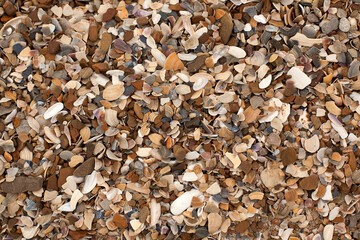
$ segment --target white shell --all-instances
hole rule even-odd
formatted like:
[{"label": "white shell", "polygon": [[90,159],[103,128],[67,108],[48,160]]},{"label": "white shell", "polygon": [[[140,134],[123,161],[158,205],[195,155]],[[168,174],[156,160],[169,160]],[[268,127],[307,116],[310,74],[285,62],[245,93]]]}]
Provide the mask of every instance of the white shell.
[{"label": "white shell", "polygon": [[303,89],[306,87],[311,83],[311,79],[302,71],[300,69],[296,67],[292,67],[288,72],[288,75],[291,75],[291,80],[294,81],[294,86],[299,89]]},{"label": "white shell", "polygon": [[48,108],[44,114],[44,119],[48,119],[52,118],[52,117],[57,115],[64,107],[63,103],[59,102],[57,103],[56,103],[49,108]]},{"label": "white shell", "polygon": [[170,207],[170,210],[173,215],[178,215],[185,211],[186,209],[190,207],[192,199],[195,196],[199,196],[203,194],[198,190],[193,189],[193,190],[184,193],[179,197],[175,200],[173,201]]},{"label": "white shell", "polygon": [[93,171],[89,176],[88,174],[85,178],[85,181],[82,191],[83,194],[86,194],[92,191],[95,186],[96,186],[97,182],[96,175],[96,171]]},{"label": "white shell", "polygon": [[246,52],[242,49],[238,47],[232,46],[229,47],[229,51],[228,53],[233,56],[237,58],[242,58],[246,57]]},{"label": "white shell", "polygon": [[259,87],[260,89],[264,89],[268,87],[271,83],[272,79],[272,75],[270,73],[267,77],[260,81],[262,82],[259,83]]}]

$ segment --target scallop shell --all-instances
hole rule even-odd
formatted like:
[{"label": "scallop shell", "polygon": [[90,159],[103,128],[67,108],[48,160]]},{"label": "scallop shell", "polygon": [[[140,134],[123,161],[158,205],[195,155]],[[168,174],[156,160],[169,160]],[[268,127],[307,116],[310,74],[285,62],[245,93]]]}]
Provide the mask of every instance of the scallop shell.
[{"label": "scallop shell", "polygon": [[121,96],[124,92],[124,86],[121,84],[118,84],[114,85],[110,85],[107,87],[105,89],[103,93],[103,97],[105,100],[112,101],[117,99],[121,97]]},{"label": "scallop shell", "polygon": [[184,65],[182,61],[180,59],[175,52],[172,52],[167,58],[165,62],[165,67],[164,65],[165,70],[182,70],[184,69]]},{"label": "scallop shell", "polygon": [[56,103],[49,108],[48,108],[44,114],[44,119],[49,119],[56,115],[64,108],[64,104],[60,102],[59,102],[57,103]]}]

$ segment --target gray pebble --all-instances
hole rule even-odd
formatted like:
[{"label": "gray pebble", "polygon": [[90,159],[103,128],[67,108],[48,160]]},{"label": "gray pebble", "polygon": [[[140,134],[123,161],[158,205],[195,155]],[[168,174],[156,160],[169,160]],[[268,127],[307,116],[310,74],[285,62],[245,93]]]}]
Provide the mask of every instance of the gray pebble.
[{"label": "gray pebble", "polygon": [[348,19],[344,18],[341,18],[339,24],[339,29],[344,32],[349,32],[350,28],[350,21],[349,23]]}]

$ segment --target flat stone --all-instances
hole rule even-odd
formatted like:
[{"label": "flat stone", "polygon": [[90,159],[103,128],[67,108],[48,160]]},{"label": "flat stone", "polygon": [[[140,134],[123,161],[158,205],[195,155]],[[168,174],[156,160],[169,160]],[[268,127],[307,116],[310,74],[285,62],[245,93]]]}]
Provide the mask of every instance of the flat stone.
[{"label": "flat stone", "polygon": [[14,16],[16,14],[17,10],[15,6],[10,2],[12,1],[6,1],[3,6],[5,13],[9,16]]},{"label": "flat stone", "polygon": [[245,221],[240,222],[236,225],[235,226],[235,231],[239,233],[244,233],[250,226],[249,220],[248,222],[247,220]]},{"label": "flat stone", "polygon": [[302,189],[307,190],[314,190],[318,187],[319,177],[316,175],[312,175],[310,176],[305,178],[300,181],[299,185]]},{"label": "flat stone", "polygon": [[5,192],[6,193],[21,193],[29,191],[37,191],[41,189],[43,183],[43,179],[38,177],[32,177],[18,176],[20,177],[16,177],[14,181],[10,182],[5,182],[1,184],[1,191]]},{"label": "flat stone", "polygon": [[58,190],[58,183],[57,185],[58,181],[57,176],[55,174],[51,175],[47,180],[47,182],[46,189],[49,190]]},{"label": "flat stone", "polygon": [[118,11],[117,10],[113,8],[109,8],[103,15],[102,20],[102,22],[107,22],[113,19],[116,15]]},{"label": "flat stone", "polygon": [[56,54],[60,49],[60,43],[55,40],[53,40],[49,42],[48,45],[48,52],[51,54]]},{"label": "flat stone", "polygon": [[187,65],[187,70],[188,68],[189,72],[197,72],[205,63],[205,61],[207,57],[204,55],[200,55],[202,56],[199,56],[194,60]]},{"label": "flat stone", "polygon": [[60,169],[58,181],[58,186],[60,189],[65,182],[66,182],[66,178],[71,175],[73,174],[74,170],[74,169],[70,167],[68,167]]},{"label": "flat stone", "polygon": [[119,214],[116,213],[113,218],[113,221],[115,225],[119,228],[120,228],[124,229],[128,227],[128,223],[127,223],[126,219]]},{"label": "flat stone", "polygon": [[227,13],[225,13],[223,17],[220,20],[221,25],[219,30],[219,34],[221,38],[221,41],[225,44],[229,41],[231,34],[233,30],[233,24],[234,26],[231,16]]},{"label": "flat stone", "polygon": [[95,165],[95,158],[90,158],[84,162],[74,170],[73,175],[79,177],[84,177],[88,175],[93,172]]},{"label": "flat stone", "polygon": [[280,158],[285,166],[289,165],[295,162],[296,162],[297,158],[296,150],[294,148],[290,147],[283,149],[280,153]]}]

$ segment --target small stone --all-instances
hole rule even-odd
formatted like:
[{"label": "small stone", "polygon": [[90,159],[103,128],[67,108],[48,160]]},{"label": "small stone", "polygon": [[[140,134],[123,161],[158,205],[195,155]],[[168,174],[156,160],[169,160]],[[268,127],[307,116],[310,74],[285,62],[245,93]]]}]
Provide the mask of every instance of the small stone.
[{"label": "small stone", "polygon": [[17,11],[16,7],[11,3],[12,2],[8,0],[4,3],[3,7],[5,12],[8,16],[15,16],[15,15]]},{"label": "small stone", "polygon": [[350,30],[351,25],[350,24],[349,20],[346,18],[341,18],[339,24],[339,29],[344,32],[349,32]]},{"label": "small stone", "polygon": [[184,160],[186,156],[187,151],[183,148],[182,147],[178,147],[174,152],[174,157],[178,160]]},{"label": "small stone", "polygon": [[119,214],[116,213],[113,218],[113,221],[115,225],[119,228],[124,229],[128,227],[128,224],[124,217],[123,217]]},{"label": "small stone", "polygon": [[1,184],[1,191],[2,191],[6,193],[21,193],[29,191],[37,191],[41,189],[43,183],[43,179],[38,177],[33,177],[17,176],[14,181],[10,182],[5,182]]},{"label": "small stone", "polygon": [[58,41],[54,40],[53,40],[49,42],[48,45],[48,52],[51,54],[56,54],[60,49],[60,43]]},{"label": "small stone", "polygon": [[47,180],[47,182],[46,189],[49,190],[58,190],[58,186],[57,183],[58,182],[57,178],[55,174],[51,175]]},{"label": "small stone", "polygon": [[206,57],[207,59],[206,55],[203,55],[198,57],[187,65],[187,70],[188,68],[189,72],[197,72],[205,63]]},{"label": "small stone", "polygon": [[331,159],[335,161],[340,162],[341,160],[341,155],[337,152],[333,152],[332,156],[331,154]]},{"label": "small stone", "polygon": [[198,228],[197,227],[195,234],[195,235],[201,239],[208,237],[209,233],[207,229],[208,228],[202,227]]},{"label": "small stone", "polygon": [[239,233],[244,233],[250,226],[250,225],[249,221],[246,220],[244,221],[239,222],[236,226],[235,224],[235,231]]},{"label": "small stone", "polygon": [[136,19],[138,25],[141,26],[148,24],[148,18],[146,17],[141,17]]},{"label": "small stone", "polygon": [[291,147],[290,147],[283,149],[280,153],[280,158],[285,166],[289,165],[296,162],[297,158],[297,155],[295,149]]},{"label": "small stone", "polygon": [[74,169],[70,167],[65,167],[67,168],[61,168],[59,173],[58,182],[58,186],[60,189],[65,182],[66,182],[66,178],[71,175],[73,174],[74,170]]},{"label": "small stone", "polygon": [[88,175],[93,172],[95,165],[95,158],[90,158],[81,164],[81,165],[76,168],[74,172],[73,171],[74,176],[80,177],[84,177]]},{"label": "small stone", "polygon": [[113,8],[109,8],[103,15],[102,20],[102,22],[107,22],[113,19],[116,15],[118,11],[117,10]]},{"label": "small stone", "polygon": [[221,17],[220,22],[221,25],[219,30],[219,34],[221,38],[221,40],[224,44],[228,43],[229,40],[232,32],[233,31],[233,27],[234,25],[231,17],[229,13],[226,13]]},{"label": "small stone", "polygon": [[109,48],[112,41],[112,35],[109,33],[106,32],[102,34],[102,37],[100,43],[100,50],[104,52],[108,51]]},{"label": "small stone", "polygon": [[305,178],[300,181],[299,185],[302,189],[307,190],[315,190],[318,186],[319,181],[319,177],[316,175],[312,175],[310,176]]}]

